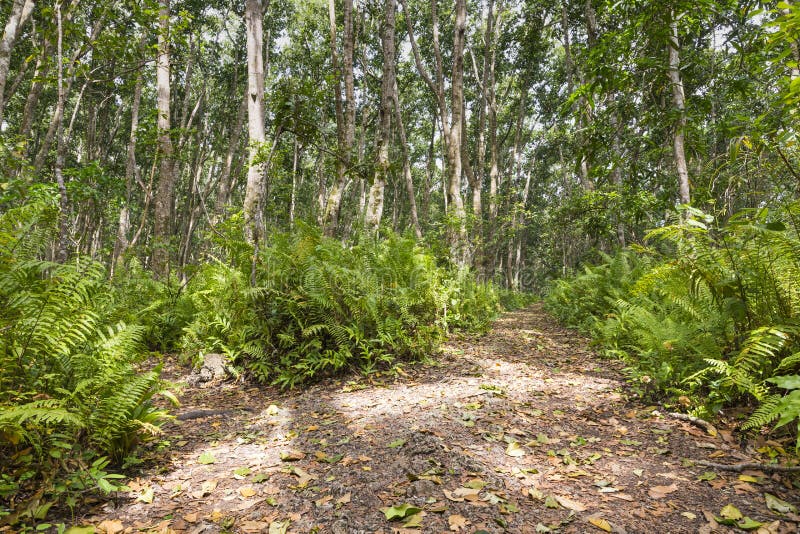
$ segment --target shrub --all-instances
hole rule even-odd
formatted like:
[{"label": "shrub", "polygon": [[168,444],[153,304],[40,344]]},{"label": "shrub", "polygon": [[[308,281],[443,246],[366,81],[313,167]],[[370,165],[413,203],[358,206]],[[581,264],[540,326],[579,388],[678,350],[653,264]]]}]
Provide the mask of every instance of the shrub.
[{"label": "shrub", "polygon": [[[110,320],[114,295],[106,281],[104,268],[100,264],[79,257],[66,264],[58,264],[38,259],[51,234],[52,211],[45,205],[33,204],[0,214],[0,407],[0,493],[9,500],[27,484],[39,484],[55,499],[66,496],[68,504],[75,504],[75,493],[98,487],[107,491],[114,489],[113,476],[104,470],[110,461],[120,461],[140,441],[156,435],[165,413],[152,405],[151,398],[161,390],[158,368],[140,373],[135,364],[140,363],[142,327]],[[42,508],[30,509],[17,502],[17,511],[41,518]],[[53,500],[41,499],[49,508]],[[0,516],[10,512],[0,509]]]}]

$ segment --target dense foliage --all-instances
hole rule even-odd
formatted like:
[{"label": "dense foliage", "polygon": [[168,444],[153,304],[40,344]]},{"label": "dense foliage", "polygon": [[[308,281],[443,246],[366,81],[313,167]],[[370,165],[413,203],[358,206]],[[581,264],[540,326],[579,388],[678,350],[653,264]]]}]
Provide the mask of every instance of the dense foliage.
[{"label": "dense foliage", "polygon": [[[163,392],[158,369],[143,370],[142,327],[115,321],[115,295],[107,280],[104,266],[88,258],[76,258],[65,265],[39,259],[43,245],[52,233],[54,210],[42,203],[23,206],[0,214],[0,410],[0,495],[10,503],[16,519],[42,519],[53,502],[34,491],[35,499],[26,500],[31,487],[65,498],[66,503],[73,507],[81,493],[99,488],[107,492],[116,489],[115,476],[104,470],[110,461],[120,462],[139,442],[157,435],[167,413],[152,404],[153,396]],[[0,509],[0,518],[10,511]]]},{"label": "dense foliage", "polygon": [[777,420],[778,427],[800,419],[800,295],[796,282],[800,273],[800,204],[795,202],[776,210],[760,209],[741,212],[723,223],[694,209],[687,210],[685,219],[651,232],[647,237],[651,247],[623,251],[554,284],[546,300],[548,308],[567,323],[588,331],[609,355],[624,359],[634,384],[644,393],[696,399],[695,410],[701,413],[715,412],[734,401],[754,401],[760,406],[745,423],[743,428],[759,428]]}]

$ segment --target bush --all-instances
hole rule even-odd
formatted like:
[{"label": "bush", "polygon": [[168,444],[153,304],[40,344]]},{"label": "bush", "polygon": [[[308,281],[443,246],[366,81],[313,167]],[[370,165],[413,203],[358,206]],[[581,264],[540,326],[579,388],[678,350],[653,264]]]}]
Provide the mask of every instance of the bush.
[{"label": "bush", "polygon": [[[113,295],[101,264],[77,257],[68,264],[58,264],[38,259],[51,234],[52,211],[47,206],[34,204],[6,212],[0,216],[0,346],[0,494],[9,501],[28,484],[39,484],[54,500],[64,496],[69,504],[75,504],[76,494],[98,487],[106,491],[114,490],[113,477],[104,470],[110,461],[120,461],[140,441],[158,434],[165,413],[152,405],[151,400],[161,389],[158,368],[140,373],[142,327],[112,321]],[[17,512],[41,518],[43,509],[27,509],[23,503],[16,503]],[[54,501],[43,498],[41,506],[50,506]],[[0,508],[0,516],[11,512]]]},{"label": "bush", "polygon": [[[798,383],[793,379],[800,368],[800,294],[796,282],[800,276],[800,239],[797,226],[800,202],[775,210],[752,210],[739,213],[722,225],[700,211],[690,210],[681,222],[652,231],[647,238],[659,248],[623,252],[554,285],[546,299],[548,309],[568,324],[586,329],[607,352],[628,361],[630,374],[645,392],[696,395],[705,401],[697,412],[716,411],[727,403],[756,401],[763,403],[744,427],[759,427],[777,419],[782,425],[800,416],[800,405],[790,400],[797,396]],[[774,386],[790,390],[786,398]]]},{"label": "bush", "polygon": [[[347,369],[367,372],[400,360],[419,360],[430,356],[450,329],[483,330],[500,309],[497,289],[490,285],[476,283],[469,272],[449,274],[412,239],[391,235],[380,242],[367,237],[352,247],[322,236],[318,229],[301,224],[296,232],[274,234],[259,254],[254,271],[251,265],[230,266],[222,262],[213,262],[203,267],[187,289],[198,316],[185,330],[182,347],[189,353],[222,352],[260,381],[289,387]],[[241,247],[227,246],[233,251]]]}]

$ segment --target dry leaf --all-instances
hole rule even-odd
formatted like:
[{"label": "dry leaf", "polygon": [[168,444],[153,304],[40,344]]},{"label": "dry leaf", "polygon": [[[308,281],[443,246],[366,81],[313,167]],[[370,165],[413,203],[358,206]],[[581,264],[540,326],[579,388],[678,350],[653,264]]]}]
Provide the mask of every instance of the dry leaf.
[{"label": "dry leaf", "polygon": [[336,500],[336,504],[341,505],[347,504],[351,502],[351,493],[347,493],[341,497]]},{"label": "dry leaf", "polygon": [[612,532],[612,528],[609,522],[603,518],[593,517],[588,518],[589,523],[598,528],[607,532]]},{"label": "dry leaf", "polygon": [[106,534],[117,534],[123,531],[124,527],[121,521],[115,520],[104,520],[97,526],[98,532]]},{"label": "dry leaf", "polygon": [[465,528],[469,524],[468,520],[464,517],[460,515],[451,515],[448,517],[449,529],[452,531],[458,532]]},{"label": "dry leaf", "polygon": [[672,493],[678,490],[678,484],[674,483],[668,486],[654,486],[649,489],[648,494],[651,498],[655,499],[659,499],[663,498],[667,495]]},{"label": "dry leaf", "polygon": [[243,532],[247,534],[254,533],[252,534],[262,533],[269,530],[270,524],[265,522],[257,521],[246,521],[242,522],[237,522],[236,527]]},{"label": "dry leaf", "polygon": [[257,494],[257,491],[251,486],[245,486],[240,488],[239,487],[239,492],[242,497],[247,498],[251,497]]},{"label": "dry leaf", "polygon": [[193,523],[197,522],[198,518],[198,514],[193,512],[194,513],[190,513],[183,515],[184,522],[185,521],[189,523]]},{"label": "dry leaf", "polygon": [[576,512],[581,512],[586,511],[587,507],[581,503],[573,500],[566,497],[560,496],[554,496],[556,500],[559,504],[565,508],[572,510]]}]

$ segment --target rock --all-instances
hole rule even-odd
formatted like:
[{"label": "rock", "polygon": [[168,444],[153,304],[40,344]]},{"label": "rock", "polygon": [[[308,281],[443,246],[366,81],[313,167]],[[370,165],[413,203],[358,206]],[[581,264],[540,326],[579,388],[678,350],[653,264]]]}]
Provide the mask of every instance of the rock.
[{"label": "rock", "polygon": [[406,492],[406,497],[426,497],[434,495],[438,490],[437,486],[433,481],[427,480],[416,480],[410,484]]}]

